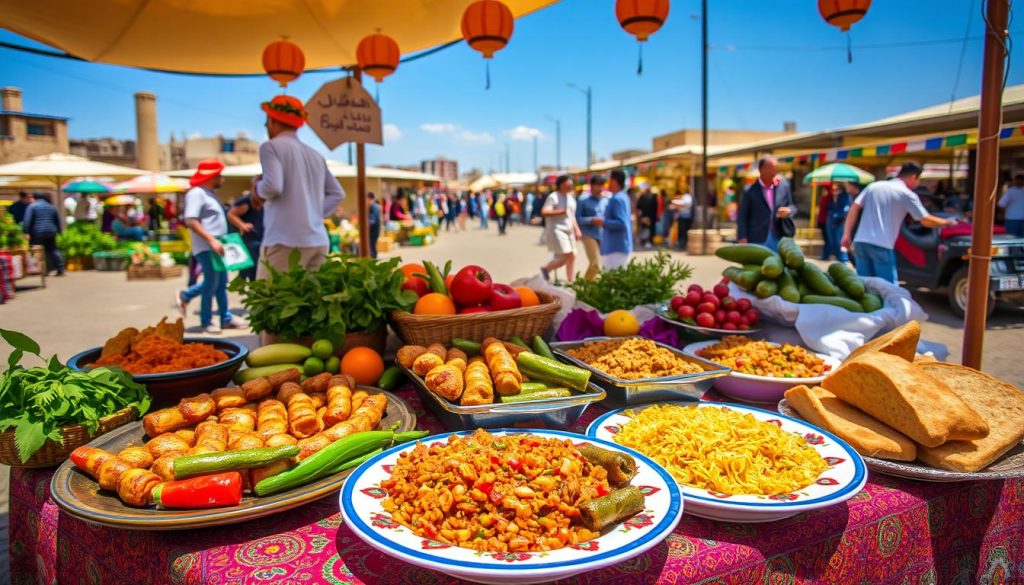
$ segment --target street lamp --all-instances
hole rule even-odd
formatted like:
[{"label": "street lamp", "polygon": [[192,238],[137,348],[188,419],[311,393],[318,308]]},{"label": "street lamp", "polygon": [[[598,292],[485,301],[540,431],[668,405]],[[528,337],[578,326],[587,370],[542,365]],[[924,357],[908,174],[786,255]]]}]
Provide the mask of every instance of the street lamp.
[{"label": "street lamp", "polygon": [[561,162],[561,130],[560,119],[554,117],[550,115],[544,116],[549,120],[555,122],[556,152],[556,169],[560,171],[562,167]]},{"label": "street lamp", "polygon": [[586,96],[586,110],[587,122],[586,133],[587,137],[586,142],[587,153],[586,154],[586,168],[589,173],[592,162],[592,89],[589,85],[585,90],[574,83],[568,83],[567,86],[578,91]]}]

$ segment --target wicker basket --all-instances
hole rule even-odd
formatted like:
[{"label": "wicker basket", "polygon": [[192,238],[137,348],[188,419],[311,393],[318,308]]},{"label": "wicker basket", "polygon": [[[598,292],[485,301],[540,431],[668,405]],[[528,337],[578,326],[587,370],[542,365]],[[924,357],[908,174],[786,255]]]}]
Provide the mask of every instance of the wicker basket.
[{"label": "wicker basket", "polygon": [[447,344],[452,338],[462,338],[481,342],[485,337],[496,337],[504,340],[515,335],[527,340],[538,335],[543,336],[560,308],[560,301],[555,297],[543,292],[536,292],[541,302],[534,306],[488,313],[477,313],[462,315],[419,315],[396,311],[391,313],[390,322],[393,329],[405,343],[425,346],[431,343],[440,343]]},{"label": "wicker basket", "polygon": [[59,465],[67,459],[72,451],[78,447],[86,444],[96,437],[132,421],[138,417],[138,411],[133,407],[128,407],[99,420],[99,427],[94,435],[90,436],[84,425],[67,426],[61,429],[64,440],[63,444],[48,439],[39,450],[31,456],[27,462],[22,463],[19,457],[13,430],[0,433],[0,463],[13,467],[36,468],[51,467]]}]

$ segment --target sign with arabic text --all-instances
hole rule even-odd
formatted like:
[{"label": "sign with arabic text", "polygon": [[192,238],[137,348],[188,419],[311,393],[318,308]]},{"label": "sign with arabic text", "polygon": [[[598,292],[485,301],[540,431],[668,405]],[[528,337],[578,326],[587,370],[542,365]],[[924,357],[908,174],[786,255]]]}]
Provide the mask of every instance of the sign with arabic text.
[{"label": "sign with arabic text", "polygon": [[382,135],[381,110],[370,95],[360,83],[351,77],[346,77],[329,82],[323,85],[306,104],[308,115],[308,123],[313,132],[332,150],[345,142],[383,144]]}]

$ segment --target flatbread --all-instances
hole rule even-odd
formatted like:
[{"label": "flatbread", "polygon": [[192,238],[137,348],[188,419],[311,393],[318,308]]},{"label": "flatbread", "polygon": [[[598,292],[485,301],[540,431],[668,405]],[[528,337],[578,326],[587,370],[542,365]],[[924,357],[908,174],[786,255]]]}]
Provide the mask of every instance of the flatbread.
[{"label": "flatbread", "polygon": [[880,352],[898,356],[910,362],[914,361],[920,336],[920,324],[916,321],[911,321],[869,341],[852,351],[843,363],[852,361],[869,352]]},{"label": "flatbread", "polygon": [[811,388],[801,385],[785,391],[785,400],[799,412],[802,418],[835,434],[847,442],[862,455],[866,456],[899,461],[913,461],[917,456],[916,444],[907,437],[839,399],[829,391],[819,386]]},{"label": "flatbread", "polygon": [[955,471],[969,473],[982,470],[1024,439],[1024,393],[1015,387],[980,371],[957,364],[935,362],[918,364],[925,372],[941,380],[976,411],[989,424],[990,432],[986,437],[967,441],[951,441],[937,447],[921,448],[918,455],[921,460],[931,465]]},{"label": "flatbread", "polygon": [[856,407],[926,447],[936,447],[950,440],[971,440],[985,437],[989,431],[988,425],[963,399],[947,386],[924,371],[921,367],[893,354],[869,352],[842,366],[824,380],[821,385],[843,401]]}]

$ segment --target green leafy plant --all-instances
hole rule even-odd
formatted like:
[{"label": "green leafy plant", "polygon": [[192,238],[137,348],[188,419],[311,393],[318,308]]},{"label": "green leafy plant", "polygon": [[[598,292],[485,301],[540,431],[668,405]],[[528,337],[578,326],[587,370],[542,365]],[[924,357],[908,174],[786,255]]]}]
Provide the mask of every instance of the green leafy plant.
[{"label": "green leafy plant", "polygon": [[660,252],[655,257],[641,261],[634,257],[627,265],[615,269],[602,271],[596,281],[589,281],[581,277],[568,285],[575,293],[578,300],[591,306],[603,313],[619,309],[628,310],[640,305],[661,303],[675,295],[677,285],[692,276],[692,267],[681,262],[673,261],[668,253]]},{"label": "green leafy plant", "polygon": [[144,385],[134,382],[131,376],[118,368],[99,367],[86,372],[75,371],[60,363],[56,356],[51,357],[44,365],[27,368],[19,364],[26,353],[42,358],[39,344],[22,333],[0,329],[0,336],[14,348],[8,359],[8,369],[0,377],[0,432],[13,428],[20,459],[24,463],[41,448],[47,439],[63,443],[61,427],[82,424],[90,434],[97,431],[100,419],[133,405],[141,415],[149,411],[150,397]]},{"label": "green leafy plant", "polygon": [[3,213],[0,217],[0,249],[14,250],[23,247],[25,243],[25,239],[22,227],[14,221],[14,218],[8,213]]},{"label": "green leafy plant", "polygon": [[91,256],[94,252],[113,250],[117,245],[116,239],[112,236],[101,231],[97,224],[87,221],[79,221],[69,225],[67,229],[57,236],[56,243],[63,253],[69,257],[80,256]]},{"label": "green leafy plant", "polygon": [[401,290],[405,275],[398,269],[399,259],[380,261],[374,259],[331,256],[318,270],[310,271],[298,266],[299,255],[296,249],[291,255],[288,271],[277,271],[270,267],[267,279],[248,281],[237,277],[228,288],[242,295],[242,302],[249,312],[249,321],[255,331],[275,334],[286,340],[296,340],[309,335],[317,339],[329,339],[336,346],[340,345],[348,331],[371,331],[385,325],[387,316],[393,310],[409,311],[418,299],[413,291]]}]

